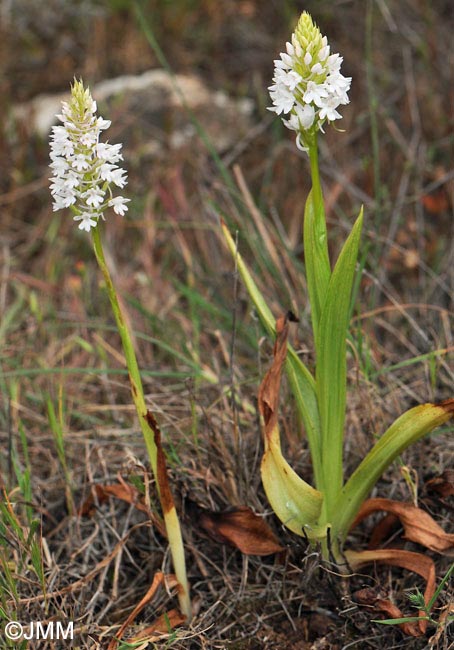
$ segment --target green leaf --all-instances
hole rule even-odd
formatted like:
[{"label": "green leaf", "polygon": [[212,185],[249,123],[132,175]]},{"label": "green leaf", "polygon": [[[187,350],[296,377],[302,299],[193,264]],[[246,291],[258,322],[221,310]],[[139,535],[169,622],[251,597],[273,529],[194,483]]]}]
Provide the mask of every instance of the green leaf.
[{"label": "green leaf", "polygon": [[342,490],[334,510],[335,514],[331,522],[334,535],[339,536],[342,540],[346,538],[351,525],[362,504],[383,472],[389,467],[396,457],[412,444],[437,427],[451,419],[454,414],[454,398],[438,404],[428,403],[412,408],[399,417],[388,429],[373,447],[354,472]]},{"label": "green leaf", "polygon": [[318,489],[323,492],[323,477],[321,453],[321,437],[320,420],[315,389],[315,383],[311,374],[296,353],[292,346],[288,344],[288,353],[286,363],[286,371],[290,386],[295,399],[298,415],[304,424],[309,445],[314,475],[315,484]]},{"label": "green leaf", "polygon": [[262,460],[261,469],[262,481],[267,498],[274,512],[288,529],[300,536],[320,540],[326,537],[326,526],[321,527],[317,524],[320,515],[323,499],[322,493],[315,489],[297,475],[282,455],[279,439],[279,431],[276,426],[269,439],[265,437],[265,452]]},{"label": "green leaf", "polygon": [[330,280],[320,320],[319,336],[316,342],[317,363],[316,386],[322,433],[322,459],[327,513],[328,518],[343,485],[343,440],[346,400],[346,339],[349,322],[350,302],[363,220],[362,209],[341,251]]},{"label": "green leaf", "polygon": [[319,325],[331,275],[331,271],[328,253],[326,223],[323,200],[315,201],[314,190],[310,191],[306,202],[304,220],[304,255],[308,290],[311,308],[314,337],[317,341],[319,330]]}]

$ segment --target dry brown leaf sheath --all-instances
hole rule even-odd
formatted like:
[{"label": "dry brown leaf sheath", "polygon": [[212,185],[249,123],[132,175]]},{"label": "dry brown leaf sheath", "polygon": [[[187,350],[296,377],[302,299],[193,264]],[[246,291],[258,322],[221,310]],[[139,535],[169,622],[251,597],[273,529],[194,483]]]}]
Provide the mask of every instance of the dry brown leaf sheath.
[{"label": "dry brown leaf sheath", "polygon": [[440,527],[428,513],[410,503],[404,503],[382,498],[374,498],[364,502],[353,524],[352,528],[355,526],[363,519],[374,512],[381,511],[390,513],[398,517],[404,527],[404,538],[420,544],[431,550],[450,556],[454,555],[454,534],[448,534]]},{"label": "dry brown leaf sheath", "polygon": [[161,504],[164,514],[169,512],[176,507],[175,506],[168,478],[165,455],[161,443],[161,434],[158,423],[151,411],[148,410],[145,417],[154,434],[154,439],[157,450],[157,483],[159,487]]},{"label": "dry brown leaf sheath", "polygon": [[258,403],[259,409],[264,421],[265,435],[270,437],[277,424],[279,393],[283,366],[285,362],[287,353],[287,342],[289,326],[289,322],[288,317],[281,316],[276,321],[276,339],[274,347],[274,360],[272,365],[267,372],[260,386],[258,396]]}]

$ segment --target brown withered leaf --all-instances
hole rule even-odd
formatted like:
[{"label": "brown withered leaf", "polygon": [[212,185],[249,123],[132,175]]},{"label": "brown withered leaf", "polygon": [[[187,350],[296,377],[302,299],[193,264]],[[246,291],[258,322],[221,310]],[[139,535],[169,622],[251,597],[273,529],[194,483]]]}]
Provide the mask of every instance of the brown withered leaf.
[{"label": "brown withered leaf", "polygon": [[145,628],[138,634],[128,640],[130,644],[135,644],[145,640],[147,643],[146,648],[148,644],[162,639],[162,634],[168,634],[175,628],[185,623],[186,618],[176,609],[172,609],[158,617],[151,625]]},{"label": "brown withered leaf", "polygon": [[[107,485],[99,484],[95,485],[94,488],[96,494],[96,498],[99,504],[106,502],[110,497],[114,497],[133,505],[140,511],[148,513],[149,511],[144,502],[143,497],[135,487],[122,481],[121,483],[111,484]],[[82,504],[79,509],[79,516],[91,516],[94,514],[95,500],[94,495],[90,494]]]},{"label": "brown withered leaf", "polygon": [[[165,528],[160,518],[147,507],[143,496],[137,488],[127,483],[119,476],[119,483],[107,485],[99,484],[95,485],[94,489],[98,503],[101,504],[105,502],[111,497],[119,499],[132,505],[138,510],[147,514],[152,522],[163,536],[166,536]],[[95,511],[95,498],[92,492],[77,510],[80,517],[90,517],[94,515]]]},{"label": "brown withered leaf", "polygon": [[[380,549],[355,552],[347,549],[345,556],[351,568],[356,570],[367,564],[375,562],[392,566],[400,567],[418,574],[426,581],[426,587],[424,593],[424,601],[427,605],[435,593],[435,582],[436,578],[435,565],[432,559],[422,554],[399,549]],[[392,618],[402,618],[404,614],[390,601],[377,596],[374,602],[363,601],[363,604],[373,605],[385,612]],[[424,634],[427,628],[427,621],[421,619],[416,623],[402,623],[398,625],[405,634],[412,636],[420,636]],[[424,616],[426,612],[420,612],[420,616]]]},{"label": "brown withered leaf", "polygon": [[454,495],[454,470],[445,470],[441,475],[433,478],[426,482],[426,487],[431,491],[435,492],[443,498]]},{"label": "brown withered leaf", "polygon": [[175,506],[168,478],[167,468],[165,456],[161,442],[161,432],[157,422],[152,412],[151,411],[147,411],[145,418],[153,433],[157,451],[157,480],[159,491],[161,504],[164,514],[166,514],[176,507]]},{"label": "brown withered leaf", "polygon": [[[124,635],[125,630],[128,628],[137,616],[143,609],[154,597],[160,585],[164,584],[168,587],[177,587],[178,583],[174,575],[166,576],[161,572],[158,571],[155,575],[149,589],[133,610],[129,615],[116,633],[114,638],[109,643],[107,650],[116,650],[120,641]],[[159,623],[157,628],[153,631],[157,632],[159,627],[163,634],[168,631],[168,625],[162,628],[161,628]],[[185,617],[183,617],[179,624],[185,621]],[[155,626],[162,617],[161,617],[155,622]]]},{"label": "brown withered leaf", "polygon": [[214,540],[220,543],[230,545],[240,550],[243,554],[248,555],[264,556],[283,551],[284,549],[264,519],[256,514],[248,507],[244,506],[220,512],[213,512],[198,506],[192,502],[190,508],[193,521],[199,526]]},{"label": "brown withered leaf", "polygon": [[287,351],[287,343],[289,324],[289,315],[279,317],[276,321],[276,339],[274,347],[274,360],[272,365],[267,372],[260,386],[258,396],[258,407],[264,421],[265,431],[265,435],[270,436],[277,424],[279,398],[282,370],[286,359]]},{"label": "brown withered leaf", "polygon": [[399,519],[395,514],[388,514],[380,520],[374,527],[371,533],[368,543],[368,549],[375,549],[380,547],[384,541],[388,540],[401,526]]},{"label": "brown withered leaf", "polygon": [[[395,618],[393,619],[403,618],[403,615],[400,609],[388,599],[380,597],[374,589],[366,588],[353,593],[352,596],[353,600],[359,604],[374,608],[374,609],[385,613],[387,618]],[[410,622],[398,624],[403,633],[409,636],[418,637],[423,634],[418,625],[417,624]]]},{"label": "brown withered leaf", "polygon": [[454,534],[446,533],[434,520],[428,513],[410,503],[404,503],[382,498],[373,498],[364,502],[352,526],[353,529],[362,519],[377,511],[382,511],[393,514],[398,517],[404,528],[404,537],[409,540],[420,544],[431,550],[450,556],[454,555]]}]

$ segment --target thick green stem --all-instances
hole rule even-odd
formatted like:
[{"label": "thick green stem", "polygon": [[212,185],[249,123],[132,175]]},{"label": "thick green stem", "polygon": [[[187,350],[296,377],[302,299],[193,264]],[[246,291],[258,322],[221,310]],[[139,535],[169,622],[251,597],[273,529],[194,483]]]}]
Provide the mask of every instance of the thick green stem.
[{"label": "thick green stem", "polygon": [[189,621],[191,617],[191,605],[186,570],[183,541],[178,517],[174,505],[169,509],[168,505],[163,503],[162,495],[164,491],[159,479],[158,464],[158,451],[155,439],[155,435],[146,418],[147,410],[141,378],[136,356],[130,334],[123,317],[118,299],[104,256],[100,234],[100,225],[92,230],[94,249],[97,261],[103,275],[108,295],[114,315],[121,340],[128,370],[131,387],[131,392],[146,446],[160,499],[170,548],[176,576],[180,584],[179,595],[180,608]]}]

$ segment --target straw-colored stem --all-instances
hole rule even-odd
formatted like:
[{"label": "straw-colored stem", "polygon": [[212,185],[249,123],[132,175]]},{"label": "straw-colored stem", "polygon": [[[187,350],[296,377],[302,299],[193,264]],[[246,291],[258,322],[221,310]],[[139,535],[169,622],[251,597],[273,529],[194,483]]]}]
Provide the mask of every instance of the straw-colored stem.
[{"label": "straw-colored stem", "polygon": [[124,321],[118,299],[104,256],[100,234],[100,225],[92,230],[94,249],[97,261],[103,275],[108,295],[121,339],[127,365],[131,387],[131,391],[145,442],[160,499],[171,553],[176,576],[180,586],[178,595],[181,611],[190,621],[191,617],[191,605],[186,570],[183,542],[179,520],[174,506],[170,508],[164,507],[158,469],[158,452],[155,440],[155,435],[146,418],[147,412],[142,382],[135,352],[128,328]]}]

